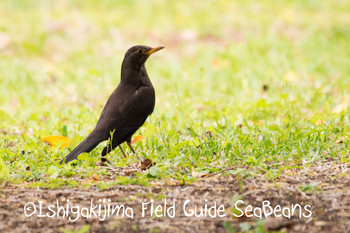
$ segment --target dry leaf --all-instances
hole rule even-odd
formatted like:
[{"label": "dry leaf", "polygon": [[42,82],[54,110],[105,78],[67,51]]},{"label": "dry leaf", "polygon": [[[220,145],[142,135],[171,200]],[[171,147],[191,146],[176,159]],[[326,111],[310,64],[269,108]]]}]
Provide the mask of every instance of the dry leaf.
[{"label": "dry leaf", "polygon": [[96,174],[92,174],[94,175],[90,176],[90,179],[94,181],[100,181],[100,177]]},{"label": "dry leaf", "polygon": [[177,186],[181,185],[181,181],[179,180],[174,181],[170,180],[168,180],[164,183],[166,183],[166,185],[171,186]]},{"label": "dry leaf", "polygon": [[151,186],[156,188],[158,189],[154,189],[153,192],[155,192],[155,190],[160,189],[156,187],[160,187],[164,185],[160,182],[153,182],[152,181]]},{"label": "dry leaf", "polygon": [[156,164],[155,162],[154,162],[150,159],[146,159],[142,161],[141,162],[141,169],[144,170],[145,170]]},{"label": "dry leaf", "polygon": [[12,141],[10,141],[7,145],[8,148],[16,146],[16,145],[17,144]]},{"label": "dry leaf", "polygon": [[144,137],[140,135],[136,135],[132,141],[131,144],[137,144],[141,139],[142,141],[145,140],[145,137]]},{"label": "dry leaf", "polygon": [[83,179],[81,182],[81,184],[88,184],[92,182],[91,178],[86,178],[88,179]]},{"label": "dry leaf", "polygon": [[212,131],[206,131],[204,135],[207,136],[209,136],[211,139],[213,136],[213,135]]},{"label": "dry leaf", "polygon": [[0,129],[0,134],[7,135],[8,133],[8,131],[4,129]]},{"label": "dry leaf", "polygon": [[52,135],[54,136],[48,136],[41,139],[41,141],[46,143],[51,146],[56,146],[60,145],[60,147],[61,149],[66,148],[68,147],[71,141],[72,140],[66,137],[57,135]]},{"label": "dry leaf", "polygon": [[139,171],[138,170],[132,169],[128,169],[124,171],[124,176],[131,176],[135,173]]}]

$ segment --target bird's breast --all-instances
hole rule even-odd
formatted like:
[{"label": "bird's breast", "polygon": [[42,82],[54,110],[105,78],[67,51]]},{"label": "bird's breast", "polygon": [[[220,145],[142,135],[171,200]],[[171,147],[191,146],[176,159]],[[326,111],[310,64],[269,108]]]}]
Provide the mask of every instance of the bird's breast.
[{"label": "bird's breast", "polygon": [[153,112],[155,104],[155,92],[153,86],[143,85],[142,84],[137,90],[135,94],[137,97],[138,105],[141,105],[143,112],[149,115]]},{"label": "bird's breast", "polygon": [[122,95],[122,99],[118,100],[122,103],[118,106],[119,111],[117,111],[125,117],[129,117],[144,118],[151,114],[153,112],[155,104],[155,92],[153,87],[148,85],[141,85],[137,87],[131,87],[126,90],[121,91],[126,95]]}]

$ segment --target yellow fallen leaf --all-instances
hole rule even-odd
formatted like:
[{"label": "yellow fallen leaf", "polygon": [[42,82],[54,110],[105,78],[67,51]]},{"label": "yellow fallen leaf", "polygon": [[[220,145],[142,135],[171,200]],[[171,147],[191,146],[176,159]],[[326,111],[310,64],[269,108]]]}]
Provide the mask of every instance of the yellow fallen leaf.
[{"label": "yellow fallen leaf", "polygon": [[61,149],[66,148],[68,147],[72,140],[66,137],[57,135],[52,135],[54,136],[48,136],[41,139],[41,141],[46,143],[51,146],[60,146]]},{"label": "yellow fallen leaf", "polygon": [[335,106],[331,111],[333,113],[338,114],[344,111],[344,112],[347,111],[348,106],[348,102],[347,100],[342,103]]},{"label": "yellow fallen leaf", "polygon": [[136,144],[141,140],[145,140],[145,137],[144,137],[140,135],[136,135],[132,141],[131,144]]},{"label": "yellow fallen leaf", "polygon": [[83,179],[81,182],[81,184],[88,184],[92,182],[92,180],[88,178],[87,179]]},{"label": "yellow fallen leaf", "polygon": [[285,81],[294,82],[298,81],[299,79],[299,77],[295,71],[290,71],[286,73],[283,78],[284,78]]},{"label": "yellow fallen leaf", "polygon": [[168,180],[165,182],[166,185],[171,186],[177,186],[181,185],[181,181],[177,180],[176,181]]},{"label": "yellow fallen leaf", "polygon": [[90,176],[90,179],[94,181],[100,181],[100,177],[96,174],[92,174],[94,175]]}]

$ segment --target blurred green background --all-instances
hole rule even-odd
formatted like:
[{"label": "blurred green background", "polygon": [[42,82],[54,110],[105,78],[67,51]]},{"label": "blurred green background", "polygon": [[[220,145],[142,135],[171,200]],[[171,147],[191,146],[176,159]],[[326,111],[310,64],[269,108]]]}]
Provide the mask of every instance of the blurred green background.
[{"label": "blurred green background", "polygon": [[[10,171],[17,168],[25,173],[25,177],[38,177],[31,171],[24,171],[28,164],[38,163],[37,172],[42,173],[59,158],[67,154],[68,150],[49,150],[39,139],[49,135],[60,135],[85,137],[93,128],[105,102],[119,82],[121,61],[127,49],[136,44],[167,47],[149,59],[146,65],[150,77],[156,89],[157,100],[155,111],[139,133],[147,137],[146,146],[138,149],[146,155],[164,162],[159,163],[159,168],[178,164],[184,167],[214,170],[223,165],[241,163],[265,166],[271,159],[284,162],[304,157],[312,161],[319,156],[330,156],[348,162],[348,133],[349,125],[348,110],[350,83],[350,2],[345,0],[255,1],[176,1],[156,0],[152,1],[64,0],[57,1],[41,0],[2,0],[0,4],[0,146],[0,152]],[[113,162],[125,164],[116,150]],[[204,136],[206,131],[214,133],[212,138]],[[340,146],[336,141],[344,140]],[[96,156],[101,152],[95,151]]]}]

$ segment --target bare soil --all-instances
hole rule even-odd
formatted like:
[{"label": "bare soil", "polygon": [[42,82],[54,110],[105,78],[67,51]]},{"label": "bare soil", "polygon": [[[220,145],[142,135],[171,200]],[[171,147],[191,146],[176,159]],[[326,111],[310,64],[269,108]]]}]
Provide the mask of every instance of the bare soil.
[{"label": "bare soil", "polygon": [[[63,232],[67,230],[76,231],[89,224],[91,228],[86,232],[229,232],[230,225],[236,233],[247,227],[256,228],[258,217],[249,217],[251,212],[235,218],[232,213],[240,214],[236,209],[233,213],[236,201],[241,200],[245,202],[238,207],[243,210],[250,204],[252,208],[261,207],[264,200],[270,201],[272,207],[279,205],[283,208],[296,204],[300,204],[302,213],[309,215],[304,209],[306,205],[311,205],[312,217],[299,217],[300,212],[296,211],[290,219],[286,217],[263,217],[265,229],[269,231],[296,232],[350,232],[350,166],[330,161],[332,162],[321,162],[309,168],[288,170],[284,174],[270,182],[263,177],[246,178],[220,173],[205,177],[192,184],[181,185],[177,182],[169,180],[164,180],[152,183],[152,187],[147,187],[135,185],[122,185],[100,190],[95,187],[87,189],[29,189],[9,184],[3,184],[0,193],[0,232]],[[77,205],[81,208],[91,208],[91,199],[93,199],[93,206],[103,203],[101,206],[123,205],[133,211],[133,220],[126,215],[110,216],[101,222],[97,217],[87,218],[80,216],[77,221],[72,222],[66,217],[57,217],[49,218],[45,214],[54,214],[47,209],[50,204],[56,212],[57,202],[64,207]],[[207,210],[207,217],[185,216],[183,205],[187,199],[191,202],[185,208],[189,215],[195,206],[199,209],[207,204],[208,208],[216,203],[216,211],[222,204],[224,209],[221,213],[225,217],[210,217]],[[166,198],[168,212],[170,216],[156,217],[150,217],[150,209],[155,209],[158,203],[162,209]],[[25,216],[24,206],[30,202],[35,203],[37,212],[29,217]],[[148,204],[144,216],[142,216],[142,203],[150,202],[153,198],[155,207],[151,208]],[[39,206],[40,202],[42,206],[42,213],[43,217],[39,217]],[[175,218],[171,217],[173,213],[171,207],[175,203]],[[33,207],[25,213],[32,213]],[[70,214],[73,220],[77,215]],[[31,207],[30,203],[25,207]],[[165,212],[159,211],[159,215]],[[214,213],[213,208],[210,213]]]}]

